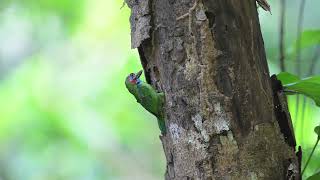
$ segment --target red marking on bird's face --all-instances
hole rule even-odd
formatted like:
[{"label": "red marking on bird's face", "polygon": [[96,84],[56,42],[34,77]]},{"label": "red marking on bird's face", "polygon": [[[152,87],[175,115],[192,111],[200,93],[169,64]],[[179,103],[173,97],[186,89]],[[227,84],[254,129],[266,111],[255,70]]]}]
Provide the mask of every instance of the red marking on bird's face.
[{"label": "red marking on bird's face", "polygon": [[137,83],[136,75],[133,73],[131,73],[128,77],[128,79],[130,83],[135,84]]}]

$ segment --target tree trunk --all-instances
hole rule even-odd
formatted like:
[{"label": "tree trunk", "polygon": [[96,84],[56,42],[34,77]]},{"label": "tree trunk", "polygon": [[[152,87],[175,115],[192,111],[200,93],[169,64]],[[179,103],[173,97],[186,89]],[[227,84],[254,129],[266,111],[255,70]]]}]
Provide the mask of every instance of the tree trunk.
[{"label": "tree trunk", "polygon": [[160,91],[164,92],[166,100],[165,111],[167,134],[160,136],[167,161],[167,167],[165,178],[169,180],[216,179],[265,179],[269,180],[292,179],[300,179],[300,170],[299,159],[295,153],[295,140],[285,98],[281,91],[281,83],[274,78],[270,80],[264,47],[260,28],[255,0],[127,0],[127,4],[132,9],[130,20],[131,24],[132,48],[138,48],[139,53],[147,81]]}]

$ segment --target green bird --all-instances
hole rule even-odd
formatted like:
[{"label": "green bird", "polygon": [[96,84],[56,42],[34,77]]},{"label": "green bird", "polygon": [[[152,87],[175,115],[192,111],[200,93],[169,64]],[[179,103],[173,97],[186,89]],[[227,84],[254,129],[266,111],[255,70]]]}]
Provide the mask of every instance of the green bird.
[{"label": "green bird", "polygon": [[127,77],[125,83],[126,87],[131,94],[133,94],[137,101],[139,103],[149,112],[157,117],[158,124],[162,134],[166,134],[166,129],[164,117],[164,104],[165,98],[164,93],[158,92],[149,84],[140,80],[140,76],[141,76],[143,71],[142,70],[137,73],[130,73]]}]

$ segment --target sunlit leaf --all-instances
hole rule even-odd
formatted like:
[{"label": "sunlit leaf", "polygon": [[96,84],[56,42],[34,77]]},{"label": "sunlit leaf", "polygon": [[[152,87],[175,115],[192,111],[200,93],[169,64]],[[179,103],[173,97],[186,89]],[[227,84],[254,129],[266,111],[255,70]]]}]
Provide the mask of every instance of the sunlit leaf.
[{"label": "sunlit leaf", "polygon": [[302,79],[301,80],[296,76],[289,73],[281,73],[278,75],[279,81],[280,79],[286,91],[287,90],[289,92],[288,95],[292,95],[293,91],[294,92],[297,94],[302,94],[309,97],[314,100],[317,106],[320,106],[320,76],[315,76]]},{"label": "sunlit leaf", "polygon": [[315,76],[313,77],[312,77],[300,80],[294,83],[291,83],[284,86],[286,89],[297,92],[298,93],[303,94],[313,99],[318,107],[319,105],[320,107],[320,76]]},{"label": "sunlit leaf", "polygon": [[281,81],[283,85],[293,83],[298,81],[301,79],[298,76],[291,74],[287,72],[282,72],[277,75],[277,79]]},{"label": "sunlit leaf", "polygon": [[306,179],[308,180],[320,180],[320,171],[311,176]]}]

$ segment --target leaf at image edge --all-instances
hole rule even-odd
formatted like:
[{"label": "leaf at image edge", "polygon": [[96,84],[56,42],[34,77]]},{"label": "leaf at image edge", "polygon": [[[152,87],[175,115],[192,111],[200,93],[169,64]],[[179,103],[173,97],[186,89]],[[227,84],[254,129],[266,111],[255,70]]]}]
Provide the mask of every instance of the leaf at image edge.
[{"label": "leaf at image edge", "polygon": [[311,176],[306,179],[308,180],[320,180],[320,171]]},{"label": "leaf at image edge", "polygon": [[316,105],[320,107],[320,76],[312,76],[314,77],[305,78],[293,83],[287,84],[284,85],[284,88],[288,90],[297,92],[297,93],[305,95],[315,101]]},{"label": "leaf at image edge", "polygon": [[[301,45],[301,48],[305,48],[315,45],[320,44],[320,30],[318,29],[309,29],[311,30],[306,30],[302,32],[300,41]],[[298,41],[296,41],[294,45],[294,47],[296,47],[298,43]]]}]

